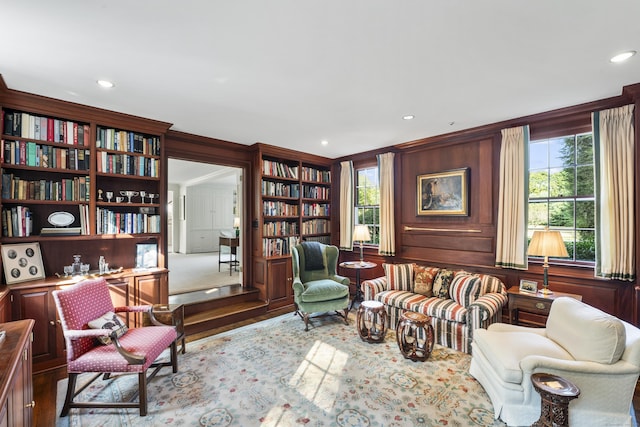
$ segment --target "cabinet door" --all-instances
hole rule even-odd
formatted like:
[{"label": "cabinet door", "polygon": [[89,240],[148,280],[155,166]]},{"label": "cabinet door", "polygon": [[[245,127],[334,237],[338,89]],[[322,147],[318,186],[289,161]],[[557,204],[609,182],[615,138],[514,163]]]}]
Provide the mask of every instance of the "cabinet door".
[{"label": "cabinet door", "polygon": [[33,330],[33,345],[32,349],[33,363],[37,366],[37,370],[64,364],[63,338],[60,325],[57,319],[57,314],[52,294],[53,288],[45,287],[40,288],[13,290],[14,302],[14,320],[29,319],[35,319],[35,324]]},{"label": "cabinet door", "polygon": [[292,273],[291,258],[287,257],[285,258],[275,259],[268,261],[268,278],[269,300],[270,302],[269,309],[277,308],[294,303],[293,302]]}]

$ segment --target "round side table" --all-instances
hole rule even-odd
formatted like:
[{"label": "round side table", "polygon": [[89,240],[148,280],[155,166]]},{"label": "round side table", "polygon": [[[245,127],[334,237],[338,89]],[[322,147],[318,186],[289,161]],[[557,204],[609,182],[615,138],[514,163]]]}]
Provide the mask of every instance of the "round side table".
[{"label": "round side table", "polygon": [[555,375],[543,373],[534,373],[531,378],[534,389],[541,395],[541,413],[540,417],[531,427],[562,427],[569,426],[569,404],[571,400],[575,399],[579,396],[580,392],[579,388],[570,381]]},{"label": "round side table", "polygon": [[433,327],[430,322],[432,317],[419,313],[410,311],[406,311],[401,314],[400,320],[397,326],[396,335],[398,345],[400,350],[404,357],[413,361],[424,361],[428,359],[433,349],[435,339]]},{"label": "round side table", "polygon": [[363,340],[370,343],[378,343],[383,341],[386,333],[387,314],[382,303],[375,301],[363,301],[360,305],[357,312],[356,321],[357,330],[360,337]]}]

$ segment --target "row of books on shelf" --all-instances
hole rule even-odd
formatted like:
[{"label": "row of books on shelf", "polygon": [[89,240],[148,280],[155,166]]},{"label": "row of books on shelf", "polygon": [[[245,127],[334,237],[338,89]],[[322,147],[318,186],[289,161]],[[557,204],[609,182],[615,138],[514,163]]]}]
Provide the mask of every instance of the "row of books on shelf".
[{"label": "row of books on shelf", "polygon": [[264,159],[263,162],[263,175],[267,175],[271,176],[296,179],[298,178],[298,166],[291,166],[281,162],[268,160]]},{"label": "row of books on shelf", "polygon": [[279,201],[273,201],[263,200],[263,214],[266,216],[299,216],[299,206],[296,204],[291,204]]},{"label": "row of books on shelf", "polygon": [[300,198],[300,188],[299,184],[293,183],[271,182],[273,181],[263,180],[262,183],[262,196],[270,196]]},{"label": "row of books on shelf", "polygon": [[291,247],[296,245],[298,241],[298,236],[290,236],[292,237],[280,238],[263,238],[263,256],[278,256],[287,255],[291,253]]},{"label": "row of books on shelf", "polygon": [[67,120],[41,116],[31,114],[17,111],[7,110],[2,110],[3,120],[3,134],[18,137],[38,140],[43,141],[54,142],[84,146],[89,146],[90,132],[90,126],[87,124],[83,124]]},{"label": "row of books on shelf", "polygon": [[331,244],[331,238],[330,234],[325,236],[305,236],[302,241],[314,241],[328,245]]},{"label": "row of books on shelf", "polygon": [[3,237],[28,237],[32,234],[33,222],[32,213],[28,207],[20,206],[14,206],[14,207],[2,209],[2,233]]},{"label": "row of books on shelf", "polygon": [[284,236],[289,235],[298,234],[298,223],[289,221],[275,221],[271,222],[267,222],[263,224],[263,235],[268,236]]},{"label": "row of books on shelf", "polygon": [[160,156],[161,151],[160,142],[160,138],[156,136],[149,136],[134,132],[109,128],[97,127],[96,147],[99,148],[137,153],[155,156]]},{"label": "row of books on shelf", "polygon": [[325,183],[331,183],[331,172],[328,170],[321,170],[311,167],[303,166],[301,170],[301,179],[304,181],[311,181]]},{"label": "row of books on shelf", "polygon": [[303,203],[303,208],[302,208],[304,216],[330,216],[330,204],[310,203]]},{"label": "row of books on shelf", "polygon": [[328,200],[330,197],[330,191],[329,187],[303,185],[303,197],[305,198],[324,199]]},{"label": "row of books on shelf", "polygon": [[70,178],[65,178],[57,181],[47,180],[26,180],[20,177],[10,173],[2,173],[2,188],[1,193],[3,199],[25,200],[60,201],[86,201],[90,200],[90,176],[81,176]]},{"label": "row of books on shelf", "polygon": [[97,153],[98,158],[97,167],[98,172],[153,177],[159,177],[159,159],[125,154],[115,154],[102,151]]},{"label": "row of books on shelf", "polygon": [[329,220],[323,219],[315,219],[302,222],[302,234],[313,234],[330,233],[330,224]]},{"label": "row of books on shelf", "polygon": [[47,168],[53,168],[77,170],[89,170],[90,166],[90,150],[83,148],[68,148],[39,144],[32,141],[20,141],[2,140],[2,161],[7,164],[29,166]]},{"label": "row of books on shelf", "polygon": [[160,233],[161,230],[160,215],[154,214],[126,212],[117,212],[107,209],[97,208],[96,225],[96,234],[121,234]]}]

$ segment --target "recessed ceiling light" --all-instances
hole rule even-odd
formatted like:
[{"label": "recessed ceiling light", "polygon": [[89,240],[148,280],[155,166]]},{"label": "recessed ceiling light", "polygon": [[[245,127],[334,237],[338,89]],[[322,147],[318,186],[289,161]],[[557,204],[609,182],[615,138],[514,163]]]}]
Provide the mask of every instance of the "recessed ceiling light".
[{"label": "recessed ceiling light", "polygon": [[324,146],[328,145],[328,141],[327,140],[323,140],[322,139],[321,144]]},{"label": "recessed ceiling light", "polygon": [[415,116],[413,115],[407,115],[403,116],[403,119],[406,120],[410,120],[414,119]]},{"label": "recessed ceiling light", "polygon": [[628,51],[618,54],[614,56],[610,59],[610,62],[616,63],[623,62],[636,54],[636,51],[631,50],[633,51]]},{"label": "recessed ceiling light", "polygon": [[115,86],[113,82],[106,80],[97,80],[97,84],[102,87],[105,88],[112,88]]}]

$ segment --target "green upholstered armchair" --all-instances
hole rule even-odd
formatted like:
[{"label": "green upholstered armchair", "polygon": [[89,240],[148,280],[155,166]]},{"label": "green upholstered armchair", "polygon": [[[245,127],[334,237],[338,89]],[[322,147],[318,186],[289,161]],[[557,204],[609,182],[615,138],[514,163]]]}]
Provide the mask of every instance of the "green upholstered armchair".
[{"label": "green upholstered armchair", "polygon": [[343,318],[346,324],[349,308],[349,278],[337,274],[337,266],[339,250],[336,246],[322,244],[317,242],[304,242],[292,248],[293,285],[296,314],[300,315],[305,324],[305,331],[308,331],[310,314],[315,313],[334,311]]}]

